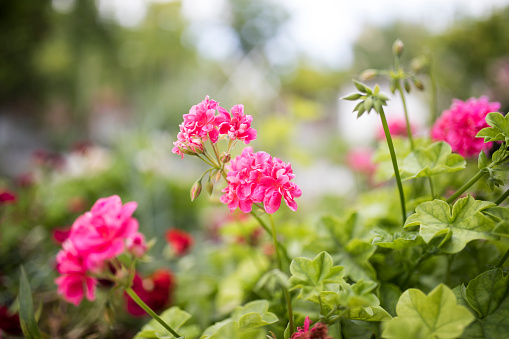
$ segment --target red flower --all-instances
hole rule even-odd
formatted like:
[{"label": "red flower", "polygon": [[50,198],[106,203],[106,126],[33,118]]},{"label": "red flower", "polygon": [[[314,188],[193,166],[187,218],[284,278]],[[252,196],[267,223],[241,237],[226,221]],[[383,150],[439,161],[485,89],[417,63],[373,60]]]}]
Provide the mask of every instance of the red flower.
[{"label": "red flower", "polygon": [[328,336],[328,329],[326,325],[321,323],[316,323],[310,330],[311,320],[306,316],[304,323],[304,328],[298,327],[296,332],[291,336],[291,339],[332,339],[332,337]]},{"label": "red flower", "polygon": [[174,228],[170,228],[166,233],[166,238],[168,242],[173,249],[174,253],[180,256],[185,255],[193,244],[193,240],[192,236],[188,233],[184,231]]},{"label": "red flower", "polygon": [[[133,283],[132,288],[141,299],[152,309],[157,312],[165,308],[165,306],[171,302],[171,295],[172,291],[175,287],[175,280],[171,272],[165,269],[159,269],[150,276],[143,279],[136,273]],[[138,317],[148,315],[145,311],[124,292],[124,297],[126,301],[126,310],[132,315]]]},{"label": "red flower", "polygon": [[69,236],[71,229],[71,227],[69,226],[65,226],[67,227],[57,228],[52,230],[52,237],[54,241],[58,244],[62,244]]},{"label": "red flower", "polygon": [[6,306],[0,306],[0,338],[2,331],[8,334],[18,336],[22,335],[22,333],[18,313],[10,314]]},{"label": "red flower", "polygon": [[9,204],[16,202],[17,198],[16,194],[14,192],[7,190],[0,190],[0,205]]}]

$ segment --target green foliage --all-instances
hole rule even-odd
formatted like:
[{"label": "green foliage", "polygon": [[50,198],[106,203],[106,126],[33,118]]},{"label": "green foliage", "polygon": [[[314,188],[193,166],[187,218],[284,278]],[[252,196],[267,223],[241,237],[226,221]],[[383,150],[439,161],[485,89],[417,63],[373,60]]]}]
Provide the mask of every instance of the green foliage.
[{"label": "green foliage", "polygon": [[209,327],[204,331],[200,339],[236,338],[243,333],[249,332],[251,330],[277,322],[278,318],[274,313],[268,312],[269,306],[269,302],[265,300],[256,300],[236,309],[230,317]]},{"label": "green foliage", "polygon": [[46,338],[47,336],[43,335],[39,329],[36,322],[32,297],[32,293],[29,281],[22,266],[19,286],[19,317],[22,330],[25,337],[31,339],[35,339]]},{"label": "green foliage", "polygon": [[332,283],[338,283],[343,281],[344,273],[344,268],[341,266],[333,266],[333,258],[326,252],[321,252],[312,260],[307,258],[301,257],[293,259],[290,266],[290,270],[292,274],[289,281],[292,290],[300,289],[299,298],[307,299],[310,300],[316,297],[324,290],[325,284]]},{"label": "green foliage", "polygon": [[495,220],[496,224],[492,232],[493,233],[500,236],[509,237],[509,209],[505,207],[495,206],[487,209],[483,211],[483,213],[490,216]]},{"label": "green foliage", "polygon": [[495,112],[489,112],[486,117],[486,121],[491,127],[484,128],[477,133],[476,137],[483,137],[485,142],[496,141],[504,141],[507,143],[509,140],[509,116],[504,117],[501,113]]},{"label": "green foliage", "polygon": [[357,111],[358,113],[357,118],[361,117],[365,113],[369,113],[373,109],[378,113],[382,112],[382,107],[387,105],[388,98],[384,93],[380,93],[380,89],[377,84],[373,90],[364,84],[358,81],[353,80],[354,86],[362,93],[354,93],[342,98],[343,100],[354,101],[360,99],[362,100],[354,108],[353,112]]},{"label": "green foliage", "polygon": [[467,288],[463,285],[456,288],[454,292],[463,305],[468,308],[475,317],[475,322],[470,325],[465,331],[461,337],[464,338],[488,338],[493,339],[502,337],[509,332],[509,324],[507,320],[509,316],[509,295],[508,290],[509,276],[503,273],[502,269],[496,268],[483,273],[468,283]]},{"label": "green foliage", "polygon": [[436,142],[424,148],[417,148],[407,156],[403,161],[400,169],[402,180],[407,180],[422,177],[428,177],[440,174],[451,173],[464,169],[466,165],[464,158],[461,155],[452,153],[451,146],[445,142]]},{"label": "green foliage", "polygon": [[447,203],[441,200],[435,200],[421,204],[416,208],[416,212],[408,218],[405,224],[405,228],[413,226],[420,225],[420,235],[427,244],[434,238],[440,236],[444,237],[439,246],[442,251],[449,253],[456,253],[462,250],[468,242],[478,239],[483,239],[496,240],[497,238],[492,232],[495,225],[494,221],[480,212],[494,205],[493,203],[485,201],[476,200],[470,195],[455,202],[451,214],[451,209]]},{"label": "green foliage", "polygon": [[[144,325],[134,338],[138,339],[145,338],[155,339],[160,338],[170,339],[175,338],[173,335],[158,322],[154,318]],[[183,325],[191,318],[190,314],[182,310],[178,307],[175,306],[168,309],[161,314],[160,318],[173,329],[178,332]]]},{"label": "green foliage", "polygon": [[396,311],[398,316],[389,321],[383,333],[383,338],[413,338],[417,339],[448,338],[455,338],[461,335],[464,329],[475,319],[465,307],[458,305],[457,300],[454,294],[449,288],[444,285],[440,285],[427,295],[417,289],[409,289],[402,294],[396,307]]},{"label": "green foliage", "polygon": [[381,230],[376,230],[372,232],[378,235],[373,239],[373,244],[384,248],[388,248],[396,250],[400,250],[406,248],[414,246],[422,245],[424,243],[422,238],[417,231],[389,233],[385,231]]}]

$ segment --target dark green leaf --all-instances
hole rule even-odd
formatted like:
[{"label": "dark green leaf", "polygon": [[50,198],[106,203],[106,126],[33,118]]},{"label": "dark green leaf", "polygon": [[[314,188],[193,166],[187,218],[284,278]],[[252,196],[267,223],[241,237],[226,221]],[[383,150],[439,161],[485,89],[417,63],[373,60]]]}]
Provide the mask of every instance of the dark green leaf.
[{"label": "dark green leaf", "polygon": [[35,339],[43,338],[43,335],[40,331],[37,325],[33,304],[32,295],[30,284],[22,266],[20,269],[21,270],[19,290],[19,315],[21,327],[24,334],[26,338]]}]

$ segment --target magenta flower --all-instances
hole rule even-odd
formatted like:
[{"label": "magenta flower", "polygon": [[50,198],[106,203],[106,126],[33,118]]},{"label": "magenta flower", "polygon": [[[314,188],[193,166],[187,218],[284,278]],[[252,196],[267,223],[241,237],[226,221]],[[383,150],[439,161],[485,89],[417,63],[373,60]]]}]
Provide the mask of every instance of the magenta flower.
[{"label": "magenta flower", "polygon": [[220,134],[227,134],[230,140],[242,140],[245,144],[249,144],[249,142],[256,139],[257,133],[255,129],[251,128],[251,123],[253,119],[251,115],[244,115],[244,105],[234,105],[231,110],[231,115],[225,110],[220,110],[220,115],[221,113],[226,121],[220,124],[219,131]]},{"label": "magenta flower", "polygon": [[79,217],[73,224],[70,230],[69,237],[64,241],[62,250],[57,254],[57,271],[61,274],[55,281],[58,293],[66,300],[76,305],[80,303],[84,296],[89,300],[95,300],[96,277],[109,270],[109,261],[126,252],[130,253],[136,257],[141,257],[145,252],[147,248],[144,237],[138,230],[138,221],[131,216],[138,205],[134,202],[123,204],[117,195],[106,198],[101,198],[93,205],[92,209]]},{"label": "magenta flower", "polygon": [[86,263],[89,268],[96,268],[102,266],[102,262],[115,257],[124,252],[126,239],[134,237],[138,229],[138,221],[130,216],[137,207],[137,202],[129,202],[122,206],[121,198],[115,195],[107,198],[101,198],[95,203],[90,211],[79,217],[72,226],[69,238],[72,242],[79,253],[86,258]]},{"label": "magenta flower", "polygon": [[[406,126],[406,122],[405,119],[389,119],[388,121],[388,125],[389,131],[392,137],[397,136],[401,136],[405,137],[408,135]],[[382,126],[378,129],[377,138],[379,140],[385,140],[385,133]],[[416,129],[415,126],[411,125],[410,127],[412,134],[414,134]]]},{"label": "magenta flower", "polygon": [[491,112],[498,111],[501,106],[499,102],[488,102],[488,98],[484,96],[478,99],[471,98],[464,102],[454,98],[451,108],[443,112],[432,128],[431,135],[434,140],[443,140],[447,142],[451,145],[453,151],[458,153],[465,157],[473,157],[478,155],[481,150],[486,150],[492,148],[492,142],[484,143],[483,138],[475,138],[476,135],[482,128],[489,127],[485,120],[486,115]]},{"label": "magenta flower", "polygon": [[283,197],[291,210],[295,211],[297,208],[294,198],[300,197],[301,191],[297,185],[289,181],[295,177],[292,171],[290,163],[287,165],[277,158],[272,158],[267,152],[261,152],[253,153],[251,147],[246,147],[241,154],[232,160],[227,176],[228,186],[222,191],[225,193],[221,198],[221,202],[227,204],[232,213],[238,206],[244,214],[251,212],[253,203],[258,203],[263,202],[264,206],[266,212],[271,214],[278,210]]},{"label": "magenta flower", "polygon": [[298,327],[296,332],[291,336],[291,339],[332,339],[332,337],[328,336],[328,329],[326,325],[321,323],[316,323],[310,330],[311,321],[308,315],[305,319],[303,328]]}]

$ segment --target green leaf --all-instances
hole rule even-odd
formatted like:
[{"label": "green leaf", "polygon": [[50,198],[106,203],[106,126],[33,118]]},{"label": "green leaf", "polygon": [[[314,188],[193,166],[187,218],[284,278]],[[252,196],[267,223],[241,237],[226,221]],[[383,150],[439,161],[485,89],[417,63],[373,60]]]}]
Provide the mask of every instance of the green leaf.
[{"label": "green leaf", "polygon": [[509,135],[509,116],[506,115],[505,117],[501,114],[497,112],[491,112],[486,115],[486,122],[492,127],[484,128],[477,133],[476,137],[483,137],[485,142],[494,141],[504,141]]},{"label": "green leaf", "polygon": [[496,222],[496,224],[492,232],[493,233],[500,236],[509,237],[509,209],[505,207],[495,206],[482,211],[483,213],[492,217]]},{"label": "green leaf", "polygon": [[453,292],[447,287],[441,284],[433,290],[427,295],[417,289],[410,289],[404,292],[401,296],[396,307],[397,317],[389,321],[383,333],[383,338],[411,338],[416,339],[451,338],[455,338],[461,335],[463,331],[474,319],[471,313],[463,306],[457,305],[457,300]]},{"label": "green leaf", "polygon": [[386,321],[392,319],[391,315],[380,306],[370,306],[366,307],[360,306],[355,307],[351,307],[342,312],[340,316],[347,319],[364,321],[373,322]]},{"label": "green leaf", "polygon": [[33,339],[44,338],[37,325],[33,304],[32,295],[30,284],[23,267],[20,268],[21,271],[19,289],[19,315],[20,323],[23,333],[26,338]]},{"label": "green leaf", "polygon": [[389,233],[382,230],[377,230],[372,232],[378,235],[373,239],[372,244],[384,248],[388,248],[396,250],[400,250],[406,248],[420,245],[424,243],[422,238],[417,231],[407,232],[401,232]]},{"label": "green leaf", "polygon": [[312,260],[302,257],[293,259],[290,265],[290,270],[292,274],[290,278],[290,286],[292,286],[292,290],[297,289],[301,289],[299,296],[299,298],[308,299],[318,296],[320,292],[324,290],[324,285],[330,283],[338,283],[343,281],[344,269],[342,266],[333,266],[333,258],[326,252],[321,252]]},{"label": "green leaf", "polygon": [[469,326],[462,335],[462,338],[487,338],[492,339],[505,338],[509,332],[509,323],[507,320],[509,317],[509,306],[508,277],[504,275],[501,269],[493,269],[483,273],[471,281],[466,289],[464,285],[456,287],[454,291],[459,301],[469,308],[476,317],[476,321]]},{"label": "green leaf", "polygon": [[236,309],[232,314],[231,319],[239,324],[239,330],[251,329],[267,325],[274,323],[278,321],[278,317],[274,314],[268,311],[269,307],[269,302],[266,300],[256,300]]},{"label": "green leaf", "polygon": [[354,101],[359,99],[362,95],[359,93],[354,93],[352,94],[351,94],[341,98],[341,99],[350,101]]},{"label": "green leaf", "polygon": [[359,239],[352,239],[339,253],[335,255],[335,258],[340,265],[344,266],[344,270],[347,276],[348,276],[355,281],[363,280],[367,281],[372,280],[376,280],[376,272],[370,263],[369,260],[376,250],[375,246],[369,243]]},{"label": "green leaf", "polygon": [[404,158],[400,171],[402,180],[407,180],[415,178],[455,172],[463,169],[466,167],[466,163],[464,159],[461,155],[452,153],[451,147],[448,143],[440,141],[442,142],[436,142],[424,148],[417,148],[407,156]]},{"label": "green leaf", "polygon": [[471,307],[478,313],[478,317],[482,319],[493,313],[497,310],[504,298],[508,290],[509,276],[503,274],[502,269],[495,269],[485,272],[474,279],[470,281],[466,289],[466,299]]},{"label": "green leaf", "polygon": [[208,327],[203,333],[200,337],[200,339],[215,339],[234,338],[238,338],[239,334],[238,324],[231,319],[228,318],[220,322],[218,322],[213,325]]},{"label": "green leaf", "polygon": [[[182,310],[179,307],[175,306],[168,309],[161,313],[160,318],[165,322],[173,329],[174,329],[177,333],[184,323],[185,323],[191,318],[190,314]],[[154,318],[148,322],[148,323],[144,325],[134,338],[166,338],[170,339],[175,337],[170,333],[158,322]]]},{"label": "green leaf", "polygon": [[443,235],[446,237],[440,246],[443,251],[449,253],[456,253],[462,250],[469,241],[480,239],[495,240],[498,238],[491,233],[495,225],[495,222],[480,212],[495,205],[490,202],[476,200],[469,195],[467,197],[457,200],[452,209],[452,215],[449,205],[444,201],[436,199],[430,202],[426,202],[421,204],[416,208],[416,212],[408,218],[405,224],[405,228],[412,226],[420,225],[420,235],[427,244],[435,237]]}]

